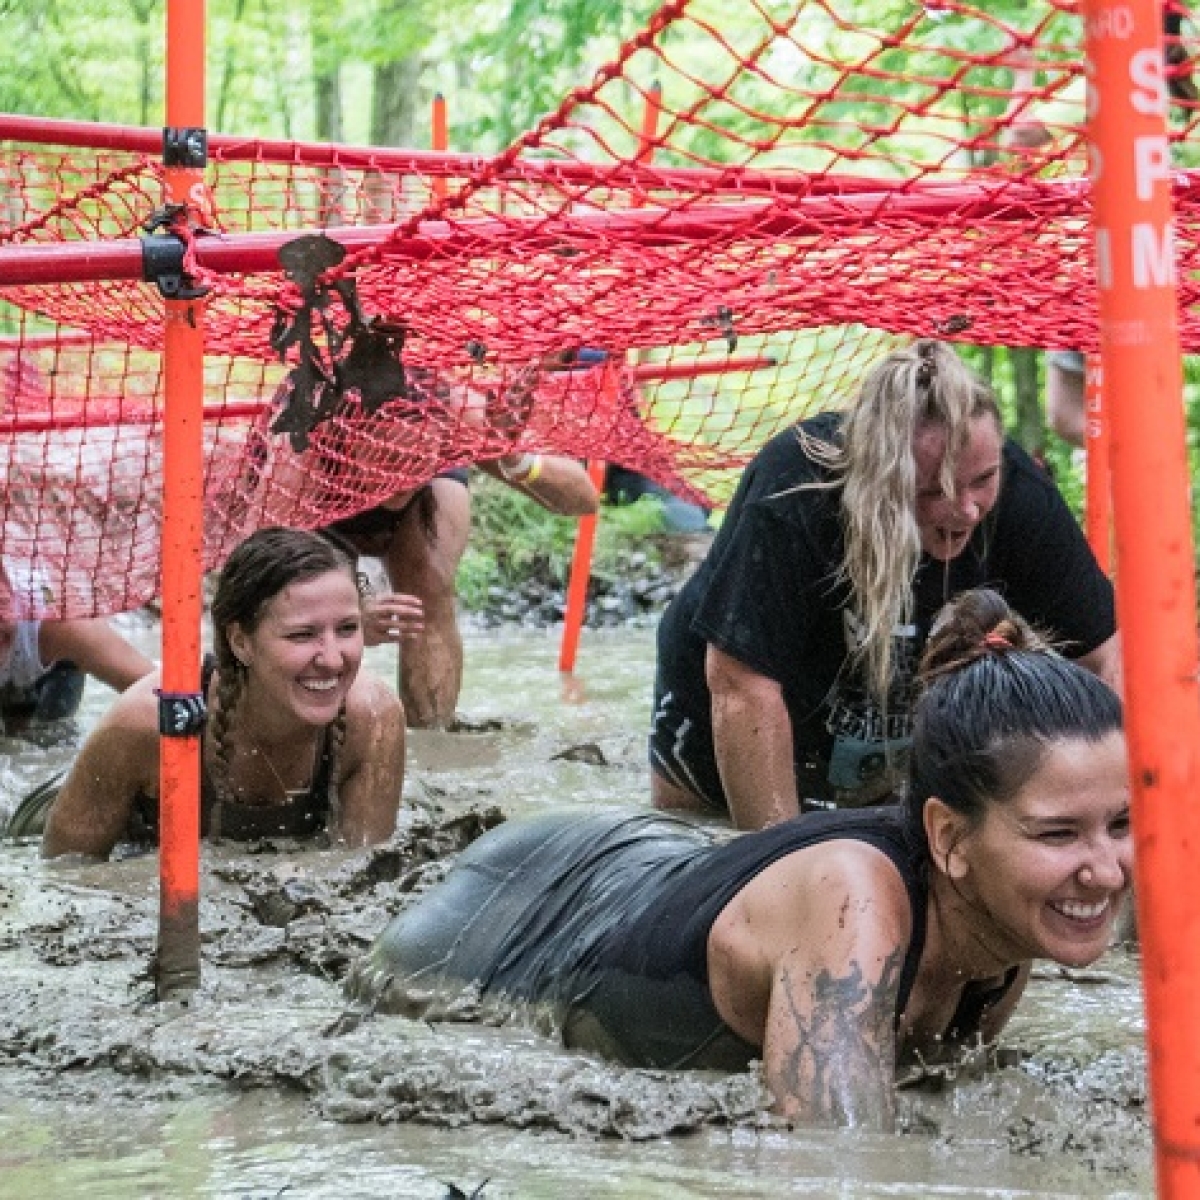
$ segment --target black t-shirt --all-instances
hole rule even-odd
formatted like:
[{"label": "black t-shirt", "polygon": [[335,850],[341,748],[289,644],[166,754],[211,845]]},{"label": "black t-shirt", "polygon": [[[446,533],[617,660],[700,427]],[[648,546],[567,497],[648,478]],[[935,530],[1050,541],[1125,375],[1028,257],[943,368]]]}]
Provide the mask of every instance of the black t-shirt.
[{"label": "black t-shirt", "polygon": [[[884,753],[902,758],[911,733],[913,675],[935,614],[946,601],[965,590],[986,585],[1000,592],[1018,613],[1064,643],[1065,652],[1076,657],[1096,649],[1116,631],[1113,590],[1052,480],[1012,441],[1004,443],[1000,497],[963,552],[947,564],[923,555],[914,582],[914,624],[896,631],[893,684],[884,715],[851,660],[857,621],[849,605],[849,587],[839,576],[843,555],[839,489],[806,486],[827,480],[827,472],[808,458],[793,428],[770,440],[747,468],[709,554],[664,615],[659,634],[658,693],[668,693],[711,744],[711,701],[705,678],[705,653],[708,643],[781,685],[792,724],[797,770],[810,784],[813,770],[822,775],[824,796],[860,789],[884,771]],[[802,429],[825,442],[837,437],[841,417],[828,412],[803,423]]]}]

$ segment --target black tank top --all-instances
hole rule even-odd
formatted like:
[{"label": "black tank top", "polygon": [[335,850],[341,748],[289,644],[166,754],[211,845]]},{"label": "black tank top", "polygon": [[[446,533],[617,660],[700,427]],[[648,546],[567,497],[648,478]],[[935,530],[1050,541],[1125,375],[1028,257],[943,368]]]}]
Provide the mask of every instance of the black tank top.
[{"label": "black tank top", "polygon": [[[328,727],[322,732],[312,779],[305,793],[290,795],[285,803],[251,804],[220,800],[207,771],[202,769],[201,792],[201,836],[224,838],[235,841],[249,841],[273,837],[308,838],[325,829],[329,819],[333,761]],[[131,841],[156,842],[159,835],[159,799],[141,795],[135,800],[128,833]],[[217,665],[213,655],[206,655],[202,667],[201,690],[206,697]],[[203,764],[203,734],[200,760]]]},{"label": "black tank top", "polygon": [[[899,806],[815,813],[690,854],[688,863],[665,877],[652,899],[590,954],[574,990],[575,1003],[566,1018],[564,1033],[569,1043],[583,1045],[601,1038],[605,1052],[626,1062],[665,1066],[731,1069],[762,1054],[760,1048],[748,1044],[725,1025],[712,1002],[707,973],[707,944],[714,921],[738,892],[775,861],[804,848],[837,839],[859,840],[880,850],[896,866],[908,895],[912,914],[912,935],[902,966],[895,1019],[898,1024],[909,998],[924,947],[927,905],[926,849]],[[968,984],[946,1035],[957,1040],[974,1035],[986,1008],[1000,998],[1017,974],[1014,969],[999,988]]]}]

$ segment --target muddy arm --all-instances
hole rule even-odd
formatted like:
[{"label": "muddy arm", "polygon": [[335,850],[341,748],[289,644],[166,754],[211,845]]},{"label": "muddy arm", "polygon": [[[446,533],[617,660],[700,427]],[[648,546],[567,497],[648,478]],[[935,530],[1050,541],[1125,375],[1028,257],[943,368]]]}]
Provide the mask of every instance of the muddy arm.
[{"label": "muddy arm", "polygon": [[339,817],[335,835],[348,846],[361,846],[384,841],[394,832],[404,778],[405,748],[405,720],[403,707],[398,697],[381,679],[365,671],[360,673],[347,704],[347,725],[341,776],[338,787]]},{"label": "muddy arm", "polygon": [[799,815],[791,720],[778,682],[761,675],[739,661],[710,645],[706,655],[706,675],[712,698],[712,718],[715,754],[735,827],[745,830],[761,829]]},{"label": "muddy arm", "polygon": [[123,691],[155,669],[155,664],[134,647],[105,619],[78,619],[80,620],[44,621],[39,630],[39,654],[45,664],[58,660],[69,660],[85,672],[118,691]]},{"label": "muddy arm", "polygon": [[42,845],[42,857],[51,858],[71,854],[104,861],[125,832],[138,794],[158,795],[159,736],[157,728],[157,699],[152,692],[158,676],[150,676],[121,696],[86,740],[48,814]]},{"label": "muddy arm", "polygon": [[727,1023],[749,1041],[762,1043],[765,1078],[778,1112],[795,1123],[885,1130],[893,1127],[897,1005],[900,977],[912,930],[911,904],[897,868],[880,851],[860,843],[832,842],[791,854],[760,873],[722,912],[709,938],[709,968],[714,1000]]},{"label": "muddy arm", "polygon": [[599,493],[584,466],[573,458],[558,455],[519,454],[478,464],[482,470],[517,490],[551,512],[561,515],[578,517],[596,512],[599,505]]}]

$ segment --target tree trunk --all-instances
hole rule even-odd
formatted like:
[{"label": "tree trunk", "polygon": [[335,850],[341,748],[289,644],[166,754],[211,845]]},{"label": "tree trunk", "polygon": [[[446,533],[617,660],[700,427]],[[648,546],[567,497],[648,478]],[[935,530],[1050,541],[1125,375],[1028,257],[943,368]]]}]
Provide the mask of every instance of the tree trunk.
[{"label": "tree trunk", "polygon": [[[339,64],[329,62],[327,53],[321,54],[314,45],[314,64],[320,64],[314,71],[315,124],[317,141],[326,142],[344,142],[343,112]],[[338,166],[329,166],[320,172],[321,192],[317,216],[321,226],[335,226],[347,223],[352,217],[346,213],[346,188],[344,172]],[[314,42],[318,35],[314,26]]]},{"label": "tree trunk", "polygon": [[[417,143],[418,112],[420,100],[420,79],[424,63],[420,55],[415,54],[377,65],[373,77],[373,97],[370,141],[373,145],[393,147],[414,147]],[[374,176],[366,182],[367,210],[363,217],[368,223],[397,221],[404,215],[406,207],[402,193],[394,189],[391,182],[384,177]]]},{"label": "tree trunk", "polygon": [[420,79],[424,64],[422,56],[415,54],[376,66],[374,76],[371,134],[371,144],[394,147],[411,147],[416,145],[417,135]]},{"label": "tree trunk", "polygon": [[157,77],[162,68],[156,68],[151,48],[151,37],[150,22],[152,6],[144,0],[134,0],[131,6],[136,25],[135,42],[137,46],[137,58],[140,64],[139,124],[146,125],[151,124],[151,115],[155,110],[159,93],[156,87]]},{"label": "tree trunk", "polygon": [[1044,415],[1042,406],[1039,367],[1041,351],[1030,348],[1010,348],[1009,355],[1013,371],[1014,393],[1014,423],[1013,436],[1022,447],[1031,453],[1041,452],[1044,442]]},{"label": "tree trunk", "polygon": [[227,38],[224,50],[224,58],[217,95],[215,129],[219,132],[231,132],[227,119],[228,110],[233,98],[233,88],[237,73],[238,28],[244,19],[246,0],[237,0],[232,21],[231,35]]},{"label": "tree trunk", "polygon": [[991,389],[995,390],[996,348],[991,345],[983,345],[978,348],[981,355],[981,363],[980,374]]},{"label": "tree trunk", "polygon": [[345,142],[341,86],[338,67],[336,65],[331,69],[314,77],[316,139],[321,142]]}]

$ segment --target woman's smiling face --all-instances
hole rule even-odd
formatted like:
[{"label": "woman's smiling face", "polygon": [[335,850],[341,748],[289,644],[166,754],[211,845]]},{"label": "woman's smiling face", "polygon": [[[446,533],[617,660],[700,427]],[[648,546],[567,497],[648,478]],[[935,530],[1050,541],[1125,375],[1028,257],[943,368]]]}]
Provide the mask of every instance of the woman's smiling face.
[{"label": "woman's smiling face", "polygon": [[962,869],[957,888],[991,927],[989,933],[1014,960],[1041,956],[1069,966],[1085,966],[1100,956],[1110,944],[1113,927],[1131,885],[1133,859],[1125,737],[1113,731],[1098,739],[1068,738],[1049,743],[1034,774],[1010,801],[991,804],[981,824],[963,837],[957,856]]},{"label": "woman's smiling face", "polygon": [[358,672],[364,650],[359,592],[348,571],[335,570],[285,586],[265,607],[256,628],[249,633],[236,624],[229,628],[229,643],[235,655],[247,668],[247,698],[268,721],[288,713],[305,725],[327,725],[335,719]]},{"label": "woman's smiling face", "polygon": [[936,559],[947,562],[962,553],[974,531],[995,505],[1000,490],[1003,438],[995,417],[988,412],[972,420],[967,443],[957,455],[951,496],[943,488],[941,473],[946,451],[947,436],[944,428],[934,424],[922,426],[914,435],[913,448],[916,470],[916,516],[922,551]]}]

